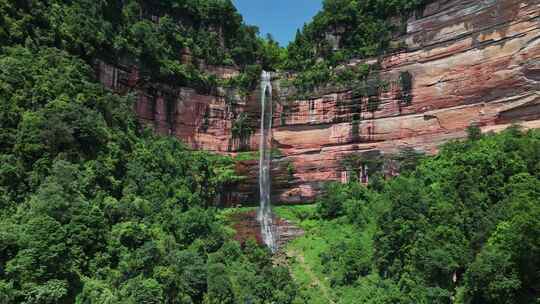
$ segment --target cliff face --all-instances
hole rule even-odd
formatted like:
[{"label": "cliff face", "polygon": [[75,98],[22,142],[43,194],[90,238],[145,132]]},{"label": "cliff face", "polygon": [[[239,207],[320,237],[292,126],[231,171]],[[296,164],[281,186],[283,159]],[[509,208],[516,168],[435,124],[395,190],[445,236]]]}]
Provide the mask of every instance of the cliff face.
[{"label": "cliff face", "polygon": [[[286,116],[286,125],[279,126],[274,131],[275,142],[294,164],[298,181],[295,187],[278,192],[282,201],[310,199],[320,188],[322,181],[344,179],[347,174],[340,162],[347,154],[377,150],[385,154],[395,153],[401,147],[412,147],[431,153],[436,152],[437,146],[446,141],[466,136],[465,129],[473,123],[479,125],[484,131],[501,130],[515,121],[522,121],[525,127],[540,128],[540,1],[529,0],[467,1],[465,0],[437,1],[426,7],[421,18],[409,20],[406,35],[400,38],[407,42],[408,50],[382,59],[382,77],[390,84],[388,90],[380,95],[380,108],[370,113],[366,100],[354,99],[352,91],[338,92],[310,100],[295,101],[296,106]],[[353,123],[351,112],[339,107],[356,103],[362,106],[360,123]],[[412,88],[410,92],[400,92],[399,79],[403,72],[412,75]],[[408,103],[402,100],[405,94],[412,94],[412,101]]]},{"label": "cliff face", "polygon": [[[275,146],[281,155],[274,160],[274,201],[289,202],[303,202],[311,200],[320,190],[323,183],[332,180],[347,180],[348,174],[342,160],[349,154],[392,154],[405,147],[411,147],[430,153],[436,152],[439,145],[449,140],[466,137],[465,129],[472,124],[480,126],[483,131],[498,131],[517,121],[529,128],[540,128],[540,0],[440,0],[431,4],[408,21],[407,33],[397,39],[406,43],[408,49],[378,59],[382,69],[379,77],[388,85],[379,94],[377,106],[373,107],[366,98],[354,96],[354,87],[346,90],[328,90],[307,100],[287,100],[286,92],[281,94],[276,105],[273,134]],[[153,126],[159,133],[176,135],[194,148],[226,153],[236,152],[241,148],[258,149],[258,132],[241,139],[233,138],[232,128],[240,113],[245,112],[251,117],[259,118],[258,92],[232,102],[223,91],[210,95],[197,94],[192,90],[180,88],[173,90],[140,90],[136,108],[141,120]],[[229,201],[257,200],[256,160],[238,164],[239,170],[250,177],[251,182],[231,191]],[[128,71],[125,77],[114,76],[115,72],[105,66],[100,69],[103,82],[114,86],[115,77],[130,87],[130,79],[136,78],[136,71]],[[216,67],[215,72],[219,77],[228,77],[236,71]],[[403,87],[404,77],[411,86]],[[280,87],[278,79],[274,87]]]}]

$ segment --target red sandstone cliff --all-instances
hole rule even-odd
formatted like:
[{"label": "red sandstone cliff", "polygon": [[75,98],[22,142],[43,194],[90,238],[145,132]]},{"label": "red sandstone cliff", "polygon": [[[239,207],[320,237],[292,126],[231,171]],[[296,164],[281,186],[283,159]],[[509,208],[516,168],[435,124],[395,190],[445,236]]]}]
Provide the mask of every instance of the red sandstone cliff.
[{"label": "red sandstone cliff", "polygon": [[[276,105],[273,134],[275,147],[283,154],[274,160],[274,201],[291,202],[303,202],[312,199],[325,181],[345,179],[347,173],[341,161],[348,154],[371,153],[391,154],[403,147],[411,147],[431,153],[437,151],[437,146],[448,140],[465,137],[465,128],[474,123],[486,131],[498,131],[517,121],[528,128],[540,128],[540,0],[441,0],[428,5],[419,18],[411,18],[408,22],[407,33],[398,39],[407,43],[407,50],[387,56],[379,60],[382,67],[381,78],[391,85],[379,95],[380,105],[376,111],[366,111],[367,100],[353,96],[353,90],[334,90],[307,100],[290,100],[284,108],[285,98]],[[243,140],[233,138],[231,128],[241,112],[246,112],[256,119],[259,109],[257,91],[251,97],[230,99],[224,91],[211,95],[200,95],[187,88],[177,88],[173,90],[154,91],[140,90],[136,110],[141,120],[153,126],[158,133],[175,135],[194,148],[226,153],[238,151],[243,145],[255,151],[258,147],[258,132]],[[233,200],[252,201],[257,200],[256,173],[256,161],[238,164],[239,170],[252,177],[250,182],[233,191],[242,195],[232,196]],[[100,69],[102,81],[112,87],[123,81],[128,87],[137,71],[126,71],[124,76],[105,66]],[[412,83],[410,103],[404,103],[402,88],[397,84],[402,73],[412,76]],[[213,71],[221,77],[229,77],[235,71],[223,68]],[[360,118],[353,121],[352,109],[361,108]]]}]

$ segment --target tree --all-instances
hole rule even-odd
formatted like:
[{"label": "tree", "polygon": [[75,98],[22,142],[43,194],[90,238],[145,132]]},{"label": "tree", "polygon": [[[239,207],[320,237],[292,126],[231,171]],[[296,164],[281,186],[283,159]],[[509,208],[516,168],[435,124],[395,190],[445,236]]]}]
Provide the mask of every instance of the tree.
[{"label": "tree", "polygon": [[471,124],[467,129],[468,140],[477,140],[481,138],[482,134],[481,129],[475,124]]},{"label": "tree", "polygon": [[[232,158],[189,150],[176,139],[156,137],[136,123],[130,98],[112,94],[97,83],[91,68],[82,61],[64,51],[52,48],[5,47],[0,53],[0,89],[3,100],[0,115],[8,120],[0,122],[0,216],[0,301],[7,304],[16,303],[202,303],[206,297],[220,303],[222,294],[233,303],[238,299],[250,298],[260,302],[266,298],[281,299],[282,303],[291,303],[295,287],[283,272],[275,273],[268,253],[256,245],[245,252],[230,245],[231,241],[214,208],[217,194],[227,185],[238,180]],[[209,256],[221,250],[236,257],[233,263],[223,262],[225,272],[215,273],[210,279],[207,272]],[[266,283],[276,280],[286,277],[279,295]]]},{"label": "tree", "polygon": [[120,301],[125,303],[134,304],[139,303],[158,304],[164,302],[163,292],[160,284],[156,281],[152,279],[144,279],[141,277],[137,277],[132,279],[125,283],[123,287],[120,291]]}]

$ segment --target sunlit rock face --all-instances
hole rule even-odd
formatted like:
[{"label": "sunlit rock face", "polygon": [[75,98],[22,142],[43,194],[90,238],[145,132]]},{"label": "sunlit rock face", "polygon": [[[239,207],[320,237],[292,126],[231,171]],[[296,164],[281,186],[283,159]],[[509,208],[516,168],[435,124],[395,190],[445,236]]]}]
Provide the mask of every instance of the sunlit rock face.
[{"label": "sunlit rock face", "polygon": [[[309,99],[284,102],[287,92],[279,90],[279,79],[274,86],[274,96],[280,96],[274,112],[273,145],[279,152],[272,165],[272,200],[276,202],[304,202],[312,200],[319,192],[324,182],[345,180],[347,174],[342,161],[348,154],[378,151],[386,156],[404,147],[412,147],[434,154],[439,145],[449,140],[466,137],[465,128],[474,123],[486,131],[499,131],[514,122],[521,122],[525,127],[540,128],[540,0],[498,0],[482,1],[460,0],[441,0],[433,3],[408,21],[407,33],[395,39],[406,42],[406,50],[386,56],[379,61],[382,68],[380,77],[389,84],[383,92],[379,92],[379,108],[368,110],[367,100],[353,96],[354,88],[340,90],[328,88],[312,95]],[[138,101],[135,106],[141,121],[155,128],[157,132],[176,136],[194,148],[233,154],[241,150],[258,151],[260,106],[257,91],[246,97],[231,96],[230,92],[219,91],[212,94],[201,94],[187,88],[161,88],[157,86],[139,85]],[[257,200],[257,160],[238,163],[238,170],[249,177],[246,182],[225,194],[227,204]],[[112,87],[136,87],[136,69],[125,69],[116,73],[102,64],[100,68],[100,77],[104,83]],[[244,138],[234,138],[232,129],[241,112],[253,119],[254,133]],[[229,77],[236,72],[228,68],[211,68],[218,77]],[[411,89],[403,93],[402,75],[410,77]],[[354,117],[353,109],[360,110],[360,116]],[[404,102],[404,96],[410,96],[410,102]]]},{"label": "sunlit rock face", "polygon": [[[306,100],[298,100],[286,116],[286,123],[274,129],[276,144],[294,163],[298,183],[294,186],[275,193],[284,201],[309,199],[320,190],[321,181],[340,180],[345,173],[341,161],[345,155],[359,151],[379,150],[386,154],[395,153],[398,148],[409,146],[431,153],[437,152],[437,146],[449,140],[466,136],[465,128],[474,123],[486,131],[503,129],[515,121],[522,121],[525,127],[540,127],[540,2],[531,0],[467,1],[438,1],[425,8],[422,18],[408,20],[407,35],[400,38],[407,42],[408,50],[400,53],[387,56],[381,62],[383,71],[381,77],[390,83],[388,90],[381,93],[379,109],[373,112],[363,110],[359,124],[352,123],[351,113],[339,105],[355,104],[352,91],[332,92]],[[400,98],[399,76],[404,71],[412,76],[412,102],[406,105]]]}]

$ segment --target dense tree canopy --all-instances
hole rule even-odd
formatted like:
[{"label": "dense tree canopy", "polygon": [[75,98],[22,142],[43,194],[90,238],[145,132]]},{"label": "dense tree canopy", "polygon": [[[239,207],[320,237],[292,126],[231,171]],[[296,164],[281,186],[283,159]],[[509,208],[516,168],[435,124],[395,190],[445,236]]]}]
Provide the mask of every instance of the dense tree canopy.
[{"label": "dense tree canopy", "polygon": [[[255,67],[272,69],[279,57],[281,50],[272,39],[266,40],[258,36],[258,28],[244,24],[242,18],[230,0],[172,0],[168,1],[130,0],[126,1],[116,0],[79,0],[75,1],[53,0],[36,0],[24,1],[2,0],[0,4],[0,39],[4,45],[24,45],[28,47],[57,47],[82,58],[89,63],[98,58],[114,64],[118,63],[138,66],[141,70],[142,76],[154,81],[187,85],[199,88],[217,85],[216,79],[205,73],[204,65],[235,65],[243,70]],[[194,57],[192,64],[181,63],[182,54],[187,51]]]},{"label": "dense tree canopy", "polygon": [[[431,0],[329,0],[324,0],[322,9],[313,19],[310,23],[305,24],[302,30],[298,30],[295,39],[287,46],[287,55],[280,66],[284,69],[295,72],[297,76],[293,84],[302,93],[311,92],[321,86],[330,84],[334,85],[351,84],[356,80],[364,78],[369,72],[364,66],[359,69],[335,69],[335,67],[353,58],[360,58],[373,57],[388,53],[397,47],[391,45],[392,37],[402,32],[408,18],[415,10],[420,8]],[[402,20],[398,23],[400,15]],[[394,18],[394,23],[390,20]]]},{"label": "dense tree canopy", "polygon": [[470,140],[445,144],[437,156],[423,159],[414,170],[405,171],[401,176],[386,182],[381,190],[368,189],[356,183],[328,185],[326,194],[320,197],[318,204],[318,215],[323,219],[351,223],[357,227],[357,235],[347,243],[341,243],[321,257],[327,271],[336,286],[349,286],[364,303],[395,303],[397,298],[399,303],[535,303],[540,300],[540,224],[539,220],[540,204],[540,131],[522,132],[515,126],[498,135],[482,135],[472,127]]},{"label": "dense tree canopy", "polygon": [[[236,181],[231,158],[190,151],[175,139],[155,137],[138,125],[133,113],[132,96],[119,96],[103,88],[96,80],[92,66],[96,59],[123,65],[137,65],[143,77],[150,81],[192,86],[196,88],[216,85],[216,79],[204,74],[204,65],[236,65],[245,72],[224,85],[251,88],[263,67],[269,69],[281,59],[282,51],[270,36],[266,40],[257,36],[257,28],[246,26],[230,0],[121,1],[3,0],[0,4],[0,160],[0,302],[9,303],[292,303],[296,289],[285,269],[273,266],[267,249],[250,242],[243,248],[233,241],[214,207],[217,194],[228,183]],[[181,55],[189,51],[194,59],[191,63],[181,62]]]},{"label": "dense tree canopy", "polygon": [[132,113],[131,96],[121,97],[109,92],[94,80],[93,71],[85,62],[59,49],[44,47],[34,50],[20,47],[3,48],[0,54],[0,240],[0,302],[5,303],[234,303],[249,301],[253,303],[291,303],[296,291],[286,269],[272,267],[269,250],[252,243],[243,248],[233,241],[214,207],[216,195],[223,185],[237,180],[231,159],[202,152],[191,151],[175,139],[155,137],[138,125]]}]

